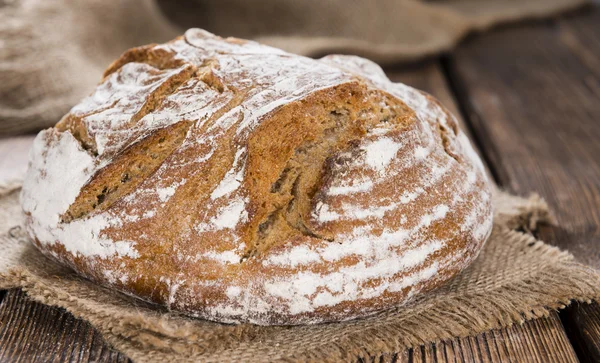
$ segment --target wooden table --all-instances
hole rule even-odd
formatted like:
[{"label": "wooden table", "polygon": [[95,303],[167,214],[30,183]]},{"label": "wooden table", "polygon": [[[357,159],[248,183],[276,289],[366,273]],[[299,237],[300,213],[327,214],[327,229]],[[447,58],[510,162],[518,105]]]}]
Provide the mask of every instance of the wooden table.
[{"label": "wooden table", "polygon": [[[472,36],[450,55],[409,67],[387,69],[391,78],[430,92],[461,116],[463,124],[483,157],[494,179],[503,188],[522,195],[535,191],[541,194],[555,210],[558,226],[543,226],[537,234],[542,240],[570,251],[582,262],[600,269],[600,9],[590,7],[554,20],[505,27],[482,35]],[[389,354],[386,362],[439,362],[474,361],[497,362],[600,362],[600,306],[595,304],[574,305],[558,313],[517,326],[483,333],[475,337],[456,339]],[[19,289],[0,293],[0,361],[92,361],[113,362],[128,361],[126,357],[110,349],[91,326],[61,309],[32,302]],[[0,140],[0,179],[17,176],[23,171],[31,136]]]}]

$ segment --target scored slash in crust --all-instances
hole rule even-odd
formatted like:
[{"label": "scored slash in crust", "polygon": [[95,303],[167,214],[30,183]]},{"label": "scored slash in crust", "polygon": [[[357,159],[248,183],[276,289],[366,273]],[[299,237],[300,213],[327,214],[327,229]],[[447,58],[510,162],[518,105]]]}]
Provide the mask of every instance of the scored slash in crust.
[{"label": "scored slash in crust", "polygon": [[418,293],[435,288],[461,271],[476,257],[492,228],[491,191],[481,163],[451,114],[432,97],[402,84],[390,82],[376,64],[355,56],[329,56],[316,61],[252,42],[231,38],[223,39],[196,28],[171,42],[132,49],[112,64],[95,91],[69,112],[55,127],[41,132],[36,139],[22,193],[22,205],[27,218],[27,228],[38,249],[98,283],[188,314],[222,322],[268,324],[303,324],[352,319],[405,303]]}]

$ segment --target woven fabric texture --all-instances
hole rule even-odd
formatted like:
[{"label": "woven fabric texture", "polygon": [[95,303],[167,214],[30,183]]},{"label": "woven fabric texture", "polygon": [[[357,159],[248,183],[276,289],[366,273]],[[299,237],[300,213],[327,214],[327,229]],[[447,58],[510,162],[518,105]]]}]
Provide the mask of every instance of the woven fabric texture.
[{"label": "woven fabric texture", "polygon": [[32,245],[21,228],[18,200],[19,187],[5,187],[0,201],[0,288],[21,288],[36,301],[65,308],[76,316],[91,322],[112,346],[137,361],[337,361],[342,360],[353,361],[360,357],[377,357],[429,342],[471,335],[548,315],[551,310],[563,308],[572,301],[588,302],[600,299],[600,275],[597,271],[576,262],[571,254],[545,244],[524,231],[535,230],[538,223],[551,220],[546,205],[538,196],[524,199],[496,191],[494,199],[496,212],[493,232],[477,260],[468,268],[441,288],[420,296],[407,305],[382,312],[368,318],[346,322],[306,326],[280,326],[226,325],[186,317],[95,285],[45,257]]}]

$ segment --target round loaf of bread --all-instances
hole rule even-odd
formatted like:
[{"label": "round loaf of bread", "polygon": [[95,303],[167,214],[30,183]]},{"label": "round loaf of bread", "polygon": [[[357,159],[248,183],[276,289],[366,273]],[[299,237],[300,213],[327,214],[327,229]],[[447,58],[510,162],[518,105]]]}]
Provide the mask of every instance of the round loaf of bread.
[{"label": "round loaf of bread", "polygon": [[146,46],[129,50],[109,67],[95,91],[77,105],[53,128],[42,131],[35,140],[21,197],[28,233],[40,250],[95,282],[187,314],[221,322],[248,322],[258,324],[304,324],[351,319],[405,303],[417,294],[432,289],[456,275],[475,259],[492,229],[491,192],[482,164],[452,115],[431,96],[404,85],[390,82],[377,64],[354,56],[329,56],[316,61],[252,42],[233,38],[224,39],[193,28],[167,44]]}]

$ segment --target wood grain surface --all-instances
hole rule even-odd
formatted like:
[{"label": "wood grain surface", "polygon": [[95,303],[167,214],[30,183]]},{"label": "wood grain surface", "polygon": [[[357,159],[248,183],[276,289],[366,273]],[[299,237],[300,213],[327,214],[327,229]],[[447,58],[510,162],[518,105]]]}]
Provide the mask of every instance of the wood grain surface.
[{"label": "wood grain surface", "polygon": [[[459,49],[447,62],[447,70],[451,84],[489,165],[500,184],[509,190],[522,195],[537,192],[548,201],[557,219],[557,225],[542,226],[537,236],[546,242],[571,251],[578,260],[600,269],[600,11],[596,8],[589,8],[556,21],[503,29],[473,40]],[[574,306],[562,314],[569,331],[579,334],[571,337],[582,360],[600,356],[600,331],[595,328],[600,314],[598,304],[587,306]]]},{"label": "wood grain surface", "polygon": [[[460,339],[432,344],[416,349],[412,349],[395,356],[398,362],[503,362],[512,360],[519,362],[577,362],[577,357],[567,337],[557,313],[553,313],[550,317],[528,322],[522,325],[481,334],[476,337]],[[478,144],[470,133],[471,127],[459,111],[460,106],[453,94],[445,76],[443,68],[439,62],[432,61],[422,66],[398,70],[388,70],[387,74],[391,80],[401,82],[425,91],[436,97],[457,116],[460,126],[470,137],[474,144]]]},{"label": "wood grain surface", "polygon": [[[389,70],[390,78],[415,86],[436,96],[455,113],[463,115],[463,127],[471,131],[495,179],[506,188],[522,195],[537,191],[553,206],[559,226],[546,226],[539,231],[539,237],[550,243],[571,250],[581,261],[600,268],[600,129],[600,11],[589,10],[556,20],[504,28],[473,38],[442,62],[435,61],[408,68]],[[377,362],[555,362],[600,361],[600,311],[597,305],[581,304],[549,317],[467,338],[458,338],[386,355]],[[0,294],[0,361],[84,361],[123,362],[128,360],[124,355],[110,350],[91,326],[61,309],[33,302],[17,289]],[[26,137],[18,141],[0,140],[0,183],[10,167],[17,173],[24,159]]]},{"label": "wood grain surface", "polygon": [[[600,68],[594,69],[585,56],[577,53],[562,41],[567,24],[591,23],[582,33],[595,33],[597,41],[585,44],[586,50],[600,54],[600,13],[596,11],[556,23],[502,30],[474,40],[458,50],[451,62],[451,78],[457,86],[459,96],[491,167],[497,173],[499,184],[522,196],[536,191],[543,196],[553,208],[558,221],[558,226],[546,226],[539,235],[547,242],[569,250],[581,261],[600,268]],[[569,37],[578,37],[580,32],[568,30]]]},{"label": "wood grain surface", "polygon": [[[48,361],[95,362],[128,362],[127,357],[110,349],[99,334],[88,323],[76,318],[62,309],[48,306],[35,302],[26,297],[24,293],[17,289],[8,291],[0,306],[0,362],[44,362]],[[578,362],[577,358],[558,317],[554,312],[549,318],[537,319],[524,324],[480,334],[476,337],[462,338],[431,344],[396,354],[390,353],[382,359],[372,360],[374,362],[487,362]]]},{"label": "wood grain surface", "polygon": [[88,323],[59,308],[51,307],[32,301],[20,290],[9,290],[0,305],[0,361],[7,362],[129,362],[127,357],[110,349],[96,330]]},{"label": "wood grain surface", "polygon": [[600,362],[600,339],[597,338],[600,336],[600,308],[596,302],[592,304],[577,304],[561,313],[562,320],[567,322],[567,328],[571,341],[582,361],[583,362]]},{"label": "wood grain surface", "polygon": [[489,363],[516,362],[579,362],[558,318],[558,314],[554,313],[550,318],[534,320],[523,325],[484,333],[474,337],[463,338],[431,344],[396,354],[389,354],[370,361],[372,362],[423,363],[458,362],[484,362]]}]

